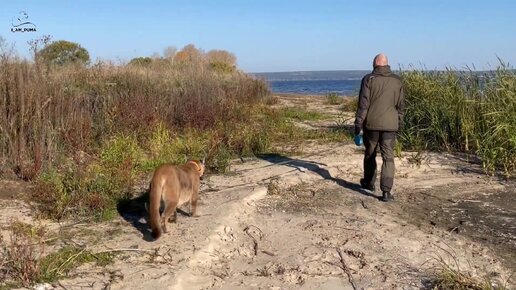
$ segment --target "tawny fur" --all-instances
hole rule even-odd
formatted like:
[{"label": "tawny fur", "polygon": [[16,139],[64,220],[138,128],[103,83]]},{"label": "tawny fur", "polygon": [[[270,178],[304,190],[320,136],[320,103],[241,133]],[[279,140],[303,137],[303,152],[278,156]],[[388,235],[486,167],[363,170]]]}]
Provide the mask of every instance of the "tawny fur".
[{"label": "tawny fur", "polygon": [[[169,164],[162,165],[155,170],[150,187],[150,193],[149,220],[153,238],[157,239],[161,236],[162,231],[167,232],[167,221],[176,222],[176,208],[190,201],[190,216],[195,216],[197,204],[200,179],[204,172],[204,163],[192,160],[183,165],[177,166]],[[159,210],[162,198],[164,201],[164,210],[160,217]]]}]

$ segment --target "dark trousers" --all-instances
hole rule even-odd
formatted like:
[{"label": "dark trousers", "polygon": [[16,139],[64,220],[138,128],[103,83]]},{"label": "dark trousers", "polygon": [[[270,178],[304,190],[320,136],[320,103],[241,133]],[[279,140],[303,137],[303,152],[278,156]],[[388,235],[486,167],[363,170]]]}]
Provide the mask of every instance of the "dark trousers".
[{"label": "dark trousers", "polygon": [[383,162],[381,170],[380,187],[383,192],[390,192],[393,185],[395,169],[394,158],[394,151],[393,151],[395,144],[396,132],[384,131],[372,131],[364,129],[363,141],[365,146],[364,167],[364,181],[367,186],[374,185],[376,180],[377,165],[376,160],[376,155],[377,149],[379,146]]}]

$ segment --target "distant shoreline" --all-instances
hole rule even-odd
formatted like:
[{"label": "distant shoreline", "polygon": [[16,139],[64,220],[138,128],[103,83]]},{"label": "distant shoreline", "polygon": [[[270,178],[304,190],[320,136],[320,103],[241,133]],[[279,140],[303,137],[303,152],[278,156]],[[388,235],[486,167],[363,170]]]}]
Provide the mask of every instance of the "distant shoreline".
[{"label": "distant shoreline", "polygon": [[[360,79],[373,70],[330,70],[328,71],[301,71],[279,72],[250,72],[249,74],[267,81],[310,81],[308,80],[316,81],[331,80],[335,81],[346,80]],[[393,72],[398,74],[402,71],[404,72],[413,71],[419,71],[427,73],[435,73],[439,72],[444,73],[449,70],[422,70],[415,68],[413,69],[405,69],[401,70],[397,69],[393,69]],[[496,69],[490,70],[476,70],[470,71],[466,70],[454,69],[453,72],[462,73],[471,72],[478,75],[489,74],[496,72]],[[516,70],[508,68],[511,71],[516,72]]]},{"label": "distant shoreline", "polygon": [[267,81],[338,81],[359,80],[365,75],[371,71],[369,70],[340,70],[336,71],[304,71],[282,72],[273,72],[251,73],[250,74],[256,77],[263,79]]},{"label": "distant shoreline", "polygon": [[[327,96],[327,94],[309,94],[289,93],[278,93],[272,92],[272,95],[275,96],[282,97],[301,98],[308,98],[312,97],[316,98],[323,97],[323,98]],[[339,97],[348,98],[354,98],[358,96],[356,95],[346,95],[338,94]]]}]

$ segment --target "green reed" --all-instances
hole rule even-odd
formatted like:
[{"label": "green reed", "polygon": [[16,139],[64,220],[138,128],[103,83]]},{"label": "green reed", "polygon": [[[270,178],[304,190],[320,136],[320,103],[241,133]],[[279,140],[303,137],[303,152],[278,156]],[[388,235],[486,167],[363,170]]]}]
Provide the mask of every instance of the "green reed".
[{"label": "green reed", "polygon": [[423,71],[419,70],[405,71],[401,73],[403,79],[406,99],[406,107],[405,124],[399,138],[406,149],[465,152],[476,154],[482,159],[484,167],[490,173],[501,168],[506,176],[512,176],[516,167],[516,73],[506,65],[502,63],[496,70],[482,73],[471,71],[458,71],[454,70],[438,71]]}]

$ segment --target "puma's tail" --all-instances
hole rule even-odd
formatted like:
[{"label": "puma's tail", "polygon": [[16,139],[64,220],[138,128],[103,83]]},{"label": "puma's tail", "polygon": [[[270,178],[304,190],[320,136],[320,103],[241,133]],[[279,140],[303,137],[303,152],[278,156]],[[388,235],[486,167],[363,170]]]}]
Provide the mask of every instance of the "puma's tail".
[{"label": "puma's tail", "polygon": [[161,200],[161,187],[158,183],[153,180],[151,184],[150,198],[149,215],[149,219],[150,225],[152,232],[152,238],[157,239],[161,236],[162,228],[161,230],[160,215],[159,211]]}]

